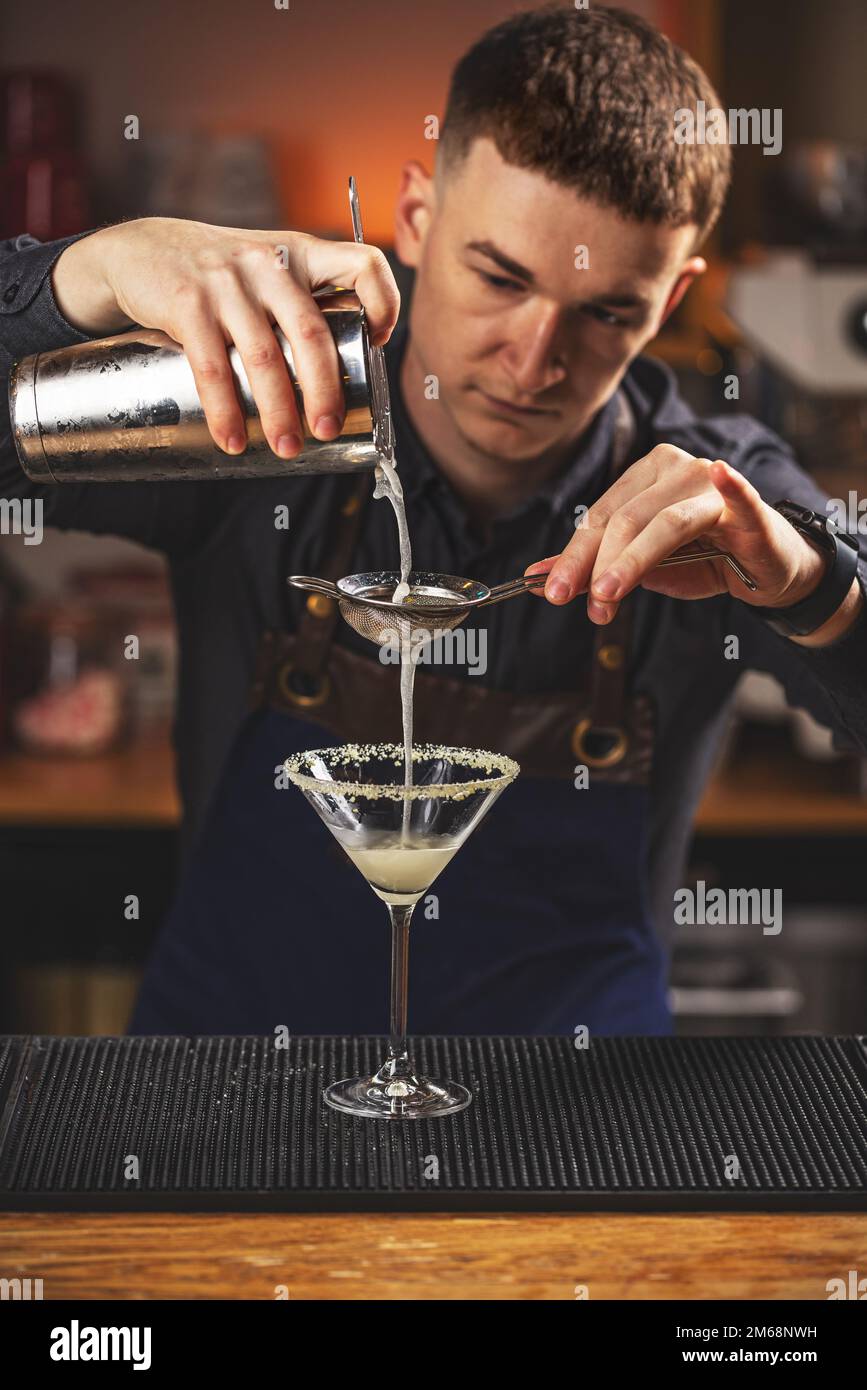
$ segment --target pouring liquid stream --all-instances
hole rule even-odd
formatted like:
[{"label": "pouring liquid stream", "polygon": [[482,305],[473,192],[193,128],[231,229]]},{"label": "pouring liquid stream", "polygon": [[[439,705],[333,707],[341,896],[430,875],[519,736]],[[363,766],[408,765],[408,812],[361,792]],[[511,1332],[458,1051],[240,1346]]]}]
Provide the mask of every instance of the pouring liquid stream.
[{"label": "pouring liquid stream", "polygon": [[[398,528],[401,581],[392,595],[392,603],[402,603],[410,591],[408,579],[412,566],[411,547],[402,488],[395,465],[394,453],[392,449],[385,453],[381,452],[373,498],[387,497],[394,511]],[[400,683],[405,770],[404,785],[407,792],[412,786],[412,749],[413,695],[415,668],[410,641],[411,621],[401,615],[396,615],[397,629],[400,635]],[[403,804],[401,843],[408,844],[411,801],[406,795]]]}]

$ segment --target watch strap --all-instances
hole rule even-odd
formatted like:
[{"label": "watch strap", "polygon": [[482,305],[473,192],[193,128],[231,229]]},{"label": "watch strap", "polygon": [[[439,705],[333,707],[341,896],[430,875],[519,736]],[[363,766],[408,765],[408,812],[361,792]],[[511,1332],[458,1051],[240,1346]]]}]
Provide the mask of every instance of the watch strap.
[{"label": "watch strap", "polygon": [[837,611],[848,593],[857,570],[859,557],[857,540],[844,532],[838,532],[827,517],[786,500],[774,506],[807,540],[812,542],[830,558],[827,570],[814,591],[798,603],[782,608],[754,607],[754,611],[774,630],[785,636],[808,636],[823,626]]}]

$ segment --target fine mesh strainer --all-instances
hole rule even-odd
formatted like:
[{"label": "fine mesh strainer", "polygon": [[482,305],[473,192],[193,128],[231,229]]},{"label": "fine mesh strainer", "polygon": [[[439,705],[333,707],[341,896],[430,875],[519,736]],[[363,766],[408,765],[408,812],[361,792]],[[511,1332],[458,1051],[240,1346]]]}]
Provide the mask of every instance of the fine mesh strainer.
[{"label": "fine mesh strainer", "polygon": [[[394,640],[396,631],[404,638],[450,630],[458,626],[473,611],[543,586],[548,574],[523,576],[491,588],[479,581],[435,572],[411,571],[409,577],[410,592],[402,603],[392,603],[391,598],[400,581],[400,573],[392,570],[361,573],[333,581],[302,575],[290,576],[287,582],[292,586],[336,601],[341,615],[359,634],[381,646]],[[758,586],[727,551],[708,549],[674,554],[660,562],[660,567],[719,558],[729,565],[751,592]]]},{"label": "fine mesh strainer", "polygon": [[340,613],[346,622],[365,638],[381,645],[394,640],[395,633],[412,638],[436,629],[441,632],[455,628],[476,608],[526,592],[530,586],[544,585],[547,575],[540,575],[517,579],[491,589],[481,582],[440,573],[411,571],[409,577],[410,592],[402,603],[392,603],[391,598],[400,581],[400,573],[396,571],[376,571],[345,577],[336,583],[310,576],[290,576],[289,585],[327,597],[337,602]]}]

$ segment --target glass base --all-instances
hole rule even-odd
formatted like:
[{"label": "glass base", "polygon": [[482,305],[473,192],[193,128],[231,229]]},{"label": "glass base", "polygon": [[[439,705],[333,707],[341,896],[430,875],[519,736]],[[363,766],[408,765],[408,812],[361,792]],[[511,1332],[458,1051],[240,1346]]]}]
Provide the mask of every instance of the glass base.
[{"label": "glass base", "polygon": [[334,1083],[323,1092],[324,1101],[333,1109],[356,1116],[389,1120],[425,1119],[455,1113],[467,1107],[472,1102],[472,1095],[464,1086],[448,1081],[435,1081],[410,1074],[392,1078],[381,1074],[366,1078],[349,1078]]}]

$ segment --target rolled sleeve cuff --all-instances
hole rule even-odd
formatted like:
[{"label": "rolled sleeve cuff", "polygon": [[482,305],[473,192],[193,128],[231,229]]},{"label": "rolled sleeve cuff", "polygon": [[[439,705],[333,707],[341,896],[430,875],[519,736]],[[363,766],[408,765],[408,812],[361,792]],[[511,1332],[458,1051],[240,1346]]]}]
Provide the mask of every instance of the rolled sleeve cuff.
[{"label": "rolled sleeve cuff", "polygon": [[41,243],[25,234],[4,243],[0,257],[0,345],[14,362],[34,352],[92,340],[92,336],[72,326],[60,311],[55,300],[51,280],[51,271],[58,258],[67,247],[93,233],[88,231],[47,243]]}]

